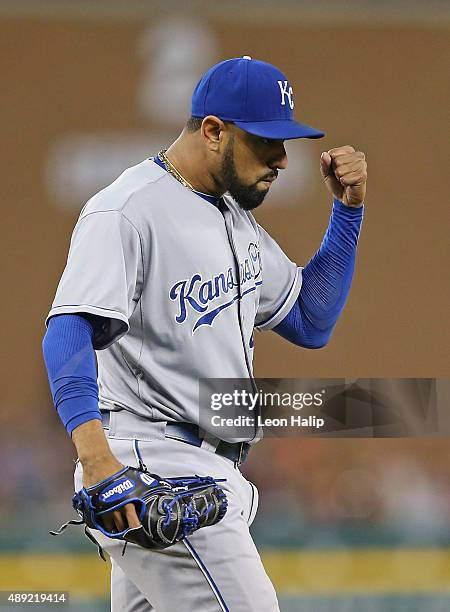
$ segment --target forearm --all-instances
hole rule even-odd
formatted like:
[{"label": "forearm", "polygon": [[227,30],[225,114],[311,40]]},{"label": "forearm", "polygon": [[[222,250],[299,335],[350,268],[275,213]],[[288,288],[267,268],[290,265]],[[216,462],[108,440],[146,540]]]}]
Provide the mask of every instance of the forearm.
[{"label": "forearm", "polygon": [[101,417],[98,405],[98,391],[94,349],[92,343],[94,331],[92,325],[80,315],[61,315],[50,320],[49,327],[43,342],[43,351],[54,404],[64,425],[76,447],[78,455],[83,467],[85,485],[93,484],[119,470],[122,466],[113,456],[102,428]]},{"label": "forearm", "polygon": [[352,281],[358,239],[363,213],[362,208],[350,208],[338,201],[334,201],[333,210],[328,228],[320,248],[304,269],[301,289],[298,300],[288,315],[274,330],[293,343],[309,348],[319,348],[326,344],[345,304]]},{"label": "forearm", "polygon": [[115,458],[110,449],[100,421],[96,420],[91,420],[75,428],[72,433],[72,439],[77,450],[78,457],[83,467],[83,480],[84,486],[90,486],[108,477],[122,468],[122,464]]},{"label": "forearm", "polygon": [[318,251],[307,265],[303,271],[303,282],[299,297],[300,307],[308,322],[318,330],[332,330],[346,302],[353,277],[357,245],[363,214],[363,208],[351,208],[335,200],[333,206],[333,210],[328,228],[321,245]]},{"label": "forearm", "polygon": [[94,331],[92,325],[81,316],[74,314],[70,315],[62,315],[55,317],[50,320],[47,332],[43,340],[43,355],[47,370],[50,388],[55,407],[69,435],[77,427],[83,423],[93,419],[101,420],[98,404],[98,391],[95,355],[92,343]]}]

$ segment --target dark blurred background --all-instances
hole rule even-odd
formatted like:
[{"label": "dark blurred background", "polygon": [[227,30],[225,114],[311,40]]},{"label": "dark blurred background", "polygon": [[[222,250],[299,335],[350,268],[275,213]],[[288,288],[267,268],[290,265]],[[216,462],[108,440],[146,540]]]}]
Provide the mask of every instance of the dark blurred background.
[{"label": "dark blurred background", "polygon": [[[4,325],[1,357],[2,391],[0,422],[0,589],[70,590],[73,610],[107,610],[107,567],[95,558],[95,550],[76,533],[52,540],[46,532],[70,516],[74,449],[52,407],[41,352],[44,322],[65,263],[71,232],[83,203],[127,167],[153,154],[176,138],[188,115],[192,88],[207,67],[225,58],[247,55],[276,64],[287,74],[294,87],[296,118],[326,131],[325,140],[287,142],[290,165],[256,216],[295,262],[304,266],[320,244],[328,220],[331,203],[318,172],[320,151],[348,143],[366,152],[369,165],[367,205],[352,292],[329,346],[319,351],[301,350],[271,333],[256,334],[256,374],[260,377],[448,377],[449,362],[448,277],[448,178],[449,4],[444,2],[304,1],[185,2],[5,0],[0,2],[0,28],[2,215],[2,306]],[[255,447],[243,471],[257,484],[262,497],[253,533],[280,595],[283,610],[442,610],[450,608],[450,451],[447,439],[409,440],[271,439]]]}]

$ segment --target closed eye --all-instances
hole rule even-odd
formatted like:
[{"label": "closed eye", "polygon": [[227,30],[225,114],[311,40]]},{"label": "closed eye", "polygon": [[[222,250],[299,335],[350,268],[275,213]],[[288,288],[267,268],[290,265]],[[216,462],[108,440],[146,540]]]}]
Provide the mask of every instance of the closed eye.
[{"label": "closed eye", "polygon": [[267,138],[259,137],[259,139],[260,143],[266,146],[272,146],[278,143],[279,143],[283,144],[284,140],[282,140]]}]

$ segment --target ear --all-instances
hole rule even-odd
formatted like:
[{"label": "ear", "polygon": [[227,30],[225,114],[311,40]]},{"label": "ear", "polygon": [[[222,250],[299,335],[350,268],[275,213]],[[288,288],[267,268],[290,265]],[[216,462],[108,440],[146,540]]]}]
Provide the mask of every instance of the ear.
[{"label": "ear", "polygon": [[229,130],[227,124],[219,118],[210,114],[203,119],[201,129],[201,133],[209,150],[214,151],[218,151],[226,140]]}]

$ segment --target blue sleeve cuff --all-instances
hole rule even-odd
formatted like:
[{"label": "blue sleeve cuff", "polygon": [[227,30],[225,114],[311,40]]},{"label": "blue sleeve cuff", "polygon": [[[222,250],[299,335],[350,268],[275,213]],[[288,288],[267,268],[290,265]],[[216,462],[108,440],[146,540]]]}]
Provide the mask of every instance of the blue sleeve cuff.
[{"label": "blue sleeve cuff", "polygon": [[348,206],[341,201],[336,198],[333,198],[333,209],[337,209],[338,215],[340,210],[344,214],[348,214],[349,217],[353,218],[357,217],[362,218],[363,214],[364,207],[364,203],[357,207],[352,206]]},{"label": "blue sleeve cuff", "polygon": [[[74,430],[79,426],[89,421],[94,420],[101,420],[101,416],[98,409],[94,409],[90,411],[85,412],[81,412],[80,407],[78,406],[70,406],[70,404],[65,406],[65,408],[77,415],[72,417],[66,422],[66,427],[67,433],[71,436]],[[87,404],[83,402],[82,410],[87,408]]]}]

